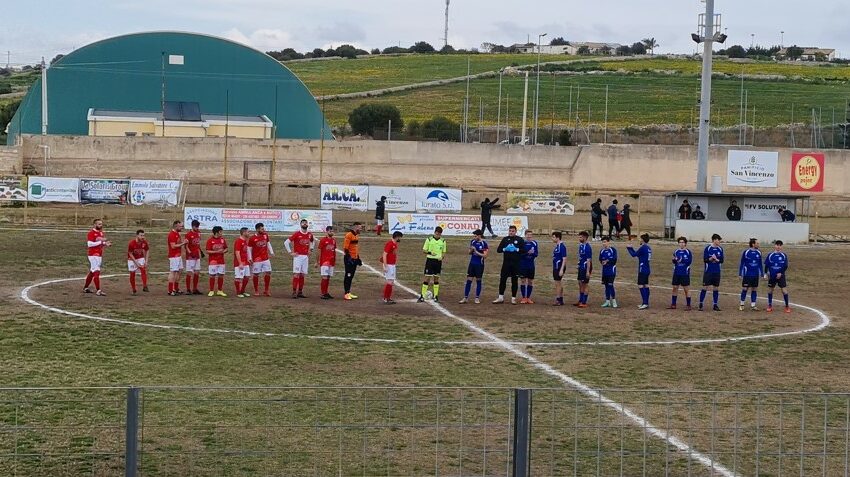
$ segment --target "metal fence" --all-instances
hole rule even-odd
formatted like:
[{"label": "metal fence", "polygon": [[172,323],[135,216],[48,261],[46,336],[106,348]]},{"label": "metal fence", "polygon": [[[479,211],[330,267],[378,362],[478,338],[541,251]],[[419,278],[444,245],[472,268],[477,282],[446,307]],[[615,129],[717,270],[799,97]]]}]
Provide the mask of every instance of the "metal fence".
[{"label": "metal fence", "polygon": [[602,390],[598,395],[567,389],[451,388],[355,388],[329,387],[245,388],[141,388],[0,389],[0,476],[37,476],[282,475],[393,476],[400,475],[563,476],[752,475],[847,476],[850,435],[850,394]]}]

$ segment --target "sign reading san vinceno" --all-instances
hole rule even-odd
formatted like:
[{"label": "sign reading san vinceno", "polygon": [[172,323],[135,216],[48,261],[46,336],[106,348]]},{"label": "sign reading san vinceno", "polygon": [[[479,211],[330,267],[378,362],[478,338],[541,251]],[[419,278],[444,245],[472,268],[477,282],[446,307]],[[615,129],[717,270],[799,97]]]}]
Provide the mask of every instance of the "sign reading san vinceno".
[{"label": "sign reading san vinceno", "polygon": [[727,186],[773,188],[778,187],[778,152],[768,151],[729,150],[727,158]]}]

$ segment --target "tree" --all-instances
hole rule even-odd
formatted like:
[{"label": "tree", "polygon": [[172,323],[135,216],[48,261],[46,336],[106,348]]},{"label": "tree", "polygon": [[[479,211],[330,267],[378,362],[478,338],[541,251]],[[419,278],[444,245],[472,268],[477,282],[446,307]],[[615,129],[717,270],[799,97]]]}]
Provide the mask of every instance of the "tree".
[{"label": "tree", "polygon": [[796,60],[802,57],[804,50],[796,45],[792,45],[786,49],[786,57],[791,60]]},{"label": "tree", "polygon": [[286,48],[279,51],[268,51],[267,54],[272,57],[279,61],[287,61],[299,59],[303,59],[305,56],[292,48]]},{"label": "tree", "polygon": [[422,127],[421,123],[417,120],[412,120],[407,123],[406,132],[408,136],[416,138],[416,137],[420,137],[422,132],[421,127]]},{"label": "tree", "polygon": [[607,45],[605,45],[599,49],[599,52],[604,55],[610,55],[612,51],[611,47]]},{"label": "tree", "polygon": [[423,122],[421,126],[421,133],[423,138],[434,139],[441,141],[458,141],[460,133],[460,125],[457,123],[443,116],[436,116],[431,119]]},{"label": "tree", "polygon": [[381,50],[378,48],[373,48],[370,52],[371,55],[377,55],[381,54]]},{"label": "tree", "polygon": [[308,58],[320,58],[325,56],[325,51],[320,48],[316,48],[311,52],[306,54],[305,57]]},{"label": "tree", "polygon": [[11,120],[21,103],[20,99],[8,103],[0,105],[0,139],[2,139],[2,143],[6,143],[6,138],[4,133],[6,126]]},{"label": "tree", "polygon": [[337,56],[351,59],[355,58],[360,54],[368,54],[364,50],[360,50],[353,46],[349,44],[344,44],[335,49],[336,50],[331,49],[326,51],[326,56]]},{"label": "tree", "polygon": [[0,83],[0,94],[8,94],[12,92],[12,89],[10,84],[6,83]]},{"label": "tree", "polygon": [[428,43],[424,41],[419,41],[414,44],[409,50],[414,53],[433,53],[436,51],[433,46]]},{"label": "tree", "polygon": [[628,56],[632,54],[632,52],[629,46],[625,45],[620,45],[622,46],[617,47],[616,52],[617,56]]},{"label": "tree", "polygon": [[388,127],[391,120],[393,129],[399,129],[403,128],[404,124],[399,111],[395,106],[384,103],[375,103],[373,104],[363,104],[352,111],[349,115],[348,121],[351,126],[353,133],[373,136],[376,129],[384,129]]},{"label": "tree", "polygon": [[570,42],[565,40],[563,37],[556,37],[551,40],[550,43],[551,46],[567,46],[571,43]]},{"label": "tree", "polygon": [[646,38],[642,40],[642,43],[647,51],[648,49],[653,56],[654,54],[654,49],[659,46],[660,46],[657,42],[654,37],[650,38]]},{"label": "tree", "polygon": [[456,53],[456,51],[452,46],[447,44],[442,47],[439,51],[439,53],[444,54],[452,54]]},{"label": "tree", "polygon": [[590,55],[591,53],[590,49],[587,45],[583,45],[578,48],[577,53],[579,55]]},{"label": "tree", "polygon": [[730,58],[746,58],[747,54],[746,50],[740,45],[734,45],[729,47],[729,48],[725,50],[726,55]]},{"label": "tree", "polygon": [[50,65],[52,65],[63,58],[66,55],[62,54],[58,54],[50,61]]},{"label": "tree", "polygon": [[646,54],[646,47],[643,43],[639,42],[635,42],[630,48],[631,53],[637,55],[641,55]]},{"label": "tree", "polygon": [[382,52],[382,54],[395,54],[406,53],[410,52],[410,50],[406,48],[404,48],[397,46],[386,47]]}]

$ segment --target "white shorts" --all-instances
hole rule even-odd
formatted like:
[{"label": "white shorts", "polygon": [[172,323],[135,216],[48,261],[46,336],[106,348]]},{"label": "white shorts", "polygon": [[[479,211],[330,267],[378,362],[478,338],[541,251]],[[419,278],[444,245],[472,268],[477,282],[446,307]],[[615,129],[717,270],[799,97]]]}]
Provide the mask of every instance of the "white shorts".
[{"label": "white shorts", "polygon": [[201,268],[201,259],[187,259],[186,261],[185,268],[187,272],[200,272]]},{"label": "white shorts", "polygon": [[387,280],[395,280],[396,278],[396,265],[385,265],[384,278]]},{"label": "white shorts", "polygon": [[381,226],[384,224],[384,221],[379,219],[376,219],[376,225]]},{"label": "white shorts", "polygon": [[331,277],[334,275],[335,267],[331,266],[324,265],[320,267],[320,275],[323,277]]},{"label": "white shorts", "polygon": [[179,272],[183,270],[183,261],[182,257],[169,257],[169,272]]},{"label": "white shorts", "polygon": [[[138,268],[133,260],[128,260],[128,269],[130,272],[134,272],[138,271]],[[144,258],[138,258],[137,257],[136,262],[138,262],[139,266],[143,267],[146,265],[145,260]]]},{"label": "white shorts", "polygon": [[88,259],[90,263],[90,272],[97,272],[101,271],[102,263],[102,257],[100,256],[88,256]]},{"label": "white shorts", "polygon": [[293,257],[293,274],[302,274],[306,275],[308,273],[309,257],[308,255],[298,255]]},{"label": "white shorts", "polygon": [[234,266],[234,278],[239,279],[246,278],[251,276],[251,270],[249,265],[245,265],[241,266]]},{"label": "white shorts", "polygon": [[210,276],[217,275],[225,275],[226,271],[226,266],[223,264],[219,264],[215,265],[209,265],[208,268],[208,273]]},{"label": "white shorts", "polygon": [[254,262],[252,268],[252,273],[256,275],[262,273],[269,273],[272,271],[271,264],[270,260],[266,260],[259,262]]}]

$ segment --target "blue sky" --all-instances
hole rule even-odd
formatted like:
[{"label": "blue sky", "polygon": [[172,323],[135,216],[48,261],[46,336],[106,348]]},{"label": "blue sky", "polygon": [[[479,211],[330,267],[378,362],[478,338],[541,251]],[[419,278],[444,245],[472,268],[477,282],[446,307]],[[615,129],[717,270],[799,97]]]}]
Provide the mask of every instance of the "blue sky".
[{"label": "blue sky", "polygon": [[[7,51],[11,51],[11,63],[16,64],[37,62],[42,56],[49,58],[100,39],[125,33],[155,30],[176,30],[200,32],[230,38],[263,50],[291,47],[301,50],[351,43],[367,49],[399,44],[407,46],[420,39],[441,47],[444,0],[395,1],[383,0],[360,0],[356,2],[337,0],[306,1],[270,0],[151,0],[144,1],[46,0],[10,1],[3,8],[3,27],[0,31],[0,63],[5,63]],[[652,35],[661,44],[656,53],[691,53],[696,50],[688,35],[696,29],[697,14],[704,8],[698,0],[597,0],[590,2],[543,0],[524,2],[497,0],[451,0],[449,42],[456,47],[477,47],[484,41],[506,44],[525,42],[528,35],[534,40],[540,32],[570,40],[630,43]],[[779,44],[782,30],[786,45],[834,47],[842,57],[850,56],[850,17],[845,2],[838,0],[811,0],[807,2],[784,0],[716,0],[717,10],[721,13],[730,38],[727,44],[750,45],[752,33],[758,45]]]}]

